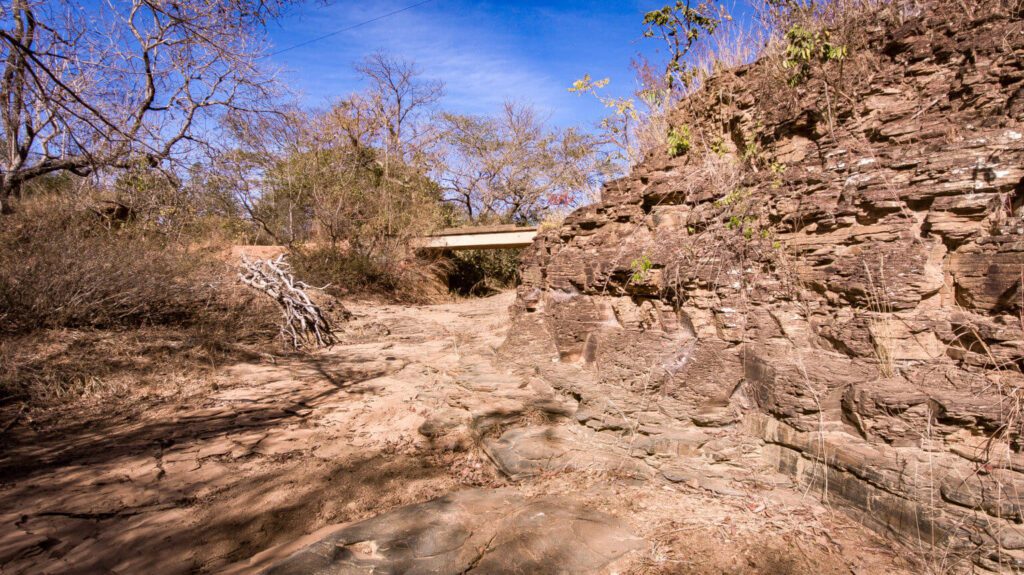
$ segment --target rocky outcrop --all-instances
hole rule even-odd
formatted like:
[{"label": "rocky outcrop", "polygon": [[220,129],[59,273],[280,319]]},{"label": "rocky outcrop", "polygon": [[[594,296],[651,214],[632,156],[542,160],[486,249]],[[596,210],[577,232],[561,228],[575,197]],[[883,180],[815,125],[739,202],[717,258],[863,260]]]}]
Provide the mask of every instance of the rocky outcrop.
[{"label": "rocky outcrop", "polygon": [[575,420],[599,432],[616,435],[653,466],[671,466],[672,457],[653,457],[635,445],[665,443],[698,427],[735,426],[766,443],[765,453],[778,468],[815,485],[871,524],[953,563],[1003,570],[1024,570],[1024,455],[1021,450],[1024,325],[1024,24],[1017,9],[998,2],[971,2],[966,9],[936,3],[913,14],[893,6],[848,22],[832,34],[850,53],[843,62],[812,63],[809,78],[793,81],[777,55],[715,76],[681,104],[671,123],[692,135],[688,152],[675,158],[656,150],[626,178],[607,184],[601,202],[577,211],[526,250],[512,330],[501,351],[506,359],[580,401]]}]

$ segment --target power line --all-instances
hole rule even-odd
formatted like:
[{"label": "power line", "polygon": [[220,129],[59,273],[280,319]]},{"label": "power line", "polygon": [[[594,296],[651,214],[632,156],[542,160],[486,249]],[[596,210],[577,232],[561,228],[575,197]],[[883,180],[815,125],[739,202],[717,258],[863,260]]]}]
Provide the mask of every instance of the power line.
[{"label": "power line", "polygon": [[323,35],[267,54],[263,57],[270,57],[295,49],[306,46],[319,41],[354,29],[389,17],[415,8],[426,4],[434,0],[423,0],[419,2],[393,11],[388,13]]}]

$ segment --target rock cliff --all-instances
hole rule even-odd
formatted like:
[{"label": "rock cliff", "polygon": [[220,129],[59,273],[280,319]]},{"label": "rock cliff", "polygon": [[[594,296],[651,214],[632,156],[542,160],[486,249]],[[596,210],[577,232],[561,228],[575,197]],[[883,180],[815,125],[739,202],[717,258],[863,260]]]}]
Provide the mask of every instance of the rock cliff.
[{"label": "rock cliff", "polygon": [[600,203],[575,211],[559,228],[542,233],[524,256],[512,330],[501,351],[504,357],[580,401],[575,420],[632,446],[655,467],[670,466],[673,452],[656,448],[696,427],[730,426],[762,440],[769,461],[859,516],[863,521],[927,551],[944,565],[976,565],[995,570],[1024,570],[1024,454],[1021,450],[1024,320],[1024,27],[1019,6],[977,0],[960,5],[939,3],[914,11],[892,5],[871,14],[856,15],[833,35],[848,47],[844,61],[810,63],[801,79],[776,56],[715,75],[680,105],[671,120],[687,151],[672,158],[666,149],[650,154],[628,177],[607,184]]}]

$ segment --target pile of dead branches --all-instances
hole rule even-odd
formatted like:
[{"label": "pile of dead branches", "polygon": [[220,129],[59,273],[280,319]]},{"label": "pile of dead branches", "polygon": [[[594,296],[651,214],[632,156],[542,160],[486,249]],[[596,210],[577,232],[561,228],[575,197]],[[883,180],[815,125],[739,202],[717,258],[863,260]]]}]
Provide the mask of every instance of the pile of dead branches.
[{"label": "pile of dead branches", "polygon": [[328,346],[336,343],[337,339],[329,322],[320,307],[313,302],[307,293],[311,286],[294,278],[290,267],[283,254],[274,259],[262,260],[250,260],[243,255],[242,260],[243,272],[238,275],[243,283],[270,296],[278,305],[284,314],[281,329],[282,336],[297,349],[311,345],[316,346]]}]

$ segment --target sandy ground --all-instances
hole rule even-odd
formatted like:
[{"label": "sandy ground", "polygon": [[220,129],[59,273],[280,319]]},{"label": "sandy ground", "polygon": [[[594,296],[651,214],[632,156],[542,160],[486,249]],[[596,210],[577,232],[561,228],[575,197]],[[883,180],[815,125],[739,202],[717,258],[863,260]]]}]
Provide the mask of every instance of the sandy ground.
[{"label": "sandy ground", "polygon": [[[781,477],[764,477],[735,489],[693,482],[672,483],[659,477],[644,479],[600,469],[564,470],[513,482],[499,474],[472,438],[457,444],[432,441],[418,431],[426,419],[453,408],[475,414],[499,404],[530,388],[493,364],[494,350],[504,339],[512,293],[494,297],[426,307],[352,305],[356,316],[342,344],[306,357],[237,364],[221,370],[187,394],[165,397],[131,409],[113,400],[99,415],[42,429],[17,425],[0,438],[0,574],[107,573],[147,575],[254,571],[252,556],[273,557],[273,551],[327,526],[359,520],[468,487],[509,487],[524,493],[570,497],[622,518],[649,544],[624,567],[629,573],[920,573],[907,550],[895,549]],[[469,372],[478,380],[494,378],[499,389],[464,384]]]}]

